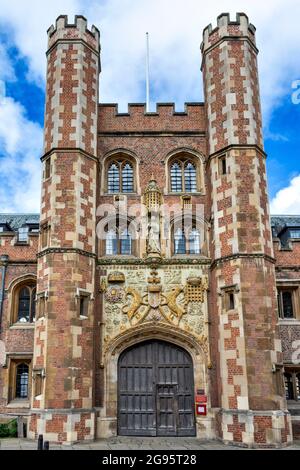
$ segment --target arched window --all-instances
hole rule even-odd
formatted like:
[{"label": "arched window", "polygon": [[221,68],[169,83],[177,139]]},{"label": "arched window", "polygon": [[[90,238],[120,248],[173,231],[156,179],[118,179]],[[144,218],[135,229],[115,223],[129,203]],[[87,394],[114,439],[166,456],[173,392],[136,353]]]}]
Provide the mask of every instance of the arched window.
[{"label": "arched window", "polygon": [[131,248],[132,243],[131,236],[127,228],[126,230],[122,231],[120,237],[120,254],[127,255],[131,255],[132,251],[132,246]]},{"label": "arched window", "polygon": [[197,190],[196,168],[195,164],[190,162],[186,162],[185,164],[184,171],[184,178],[185,192],[196,192]]},{"label": "arched window", "polygon": [[133,251],[133,243],[132,236],[128,229],[123,226],[120,226],[118,222],[116,228],[111,228],[106,232],[105,243],[105,255],[109,256],[124,255],[132,255]]},{"label": "arched window", "polygon": [[190,232],[189,235],[189,250],[190,254],[200,254],[201,250],[200,241],[200,233],[198,229],[193,228]]},{"label": "arched window", "polygon": [[184,157],[172,162],[170,168],[170,180],[171,192],[186,192],[190,193],[197,192],[197,168],[196,163],[187,158]]},{"label": "arched window", "polygon": [[285,373],[284,375],[285,387],[286,399],[289,400],[293,400],[294,398],[293,385],[292,374],[288,373]]},{"label": "arched window", "polygon": [[119,168],[118,164],[114,163],[113,163],[109,166],[108,173],[108,192],[111,193],[116,193],[120,192],[120,177]]},{"label": "arched window", "polygon": [[16,392],[15,394],[16,398],[23,399],[28,398],[28,394],[29,374],[29,365],[25,363],[22,363],[17,366],[16,371]]},{"label": "arched window", "polygon": [[132,163],[126,160],[122,159],[118,159],[110,163],[108,167],[107,184],[107,189],[108,193],[130,193],[134,192],[134,172]]},{"label": "arched window", "polygon": [[36,290],[35,285],[22,285],[17,291],[17,303],[16,316],[15,321],[22,323],[31,323],[35,321],[36,295]]},{"label": "arched window", "polygon": [[174,192],[181,192],[183,191],[182,178],[182,169],[180,163],[176,162],[172,164],[171,169],[171,191]]},{"label": "arched window", "polygon": [[174,238],[174,253],[177,254],[186,254],[186,239],[184,233],[184,231],[180,228],[179,228],[175,231]]},{"label": "arched window", "polygon": [[193,223],[190,227],[188,226],[184,228],[183,223],[181,227],[174,227],[174,233],[173,237],[174,241],[174,251],[173,249],[175,255],[186,254],[192,255],[197,255],[201,254],[201,235],[199,229],[195,227]]},{"label": "arched window", "polygon": [[134,183],[133,176],[133,169],[131,164],[129,163],[125,163],[122,168],[122,192],[127,193],[133,192]]},{"label": "arched window", "polygon": [[117,249],[118,246],[117,241],[117,231],[115,230],[109,230],[106,235],[106,255],[116,255],[118,250]]}]

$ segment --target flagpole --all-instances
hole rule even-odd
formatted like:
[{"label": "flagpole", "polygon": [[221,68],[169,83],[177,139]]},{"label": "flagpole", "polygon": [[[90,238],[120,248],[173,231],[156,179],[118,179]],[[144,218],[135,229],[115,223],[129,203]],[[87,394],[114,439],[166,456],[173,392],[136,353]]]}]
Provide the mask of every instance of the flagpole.
[{"label": "flagpole", "polygon": [[149,34],[147,31],[146,36],[146,112],[150,112],[150,74],[149,55]]}]

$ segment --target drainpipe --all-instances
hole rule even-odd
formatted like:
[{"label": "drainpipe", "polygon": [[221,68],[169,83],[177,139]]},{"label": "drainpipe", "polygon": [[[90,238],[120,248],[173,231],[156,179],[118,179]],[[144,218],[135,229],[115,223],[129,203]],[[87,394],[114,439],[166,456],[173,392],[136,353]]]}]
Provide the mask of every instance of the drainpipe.
[{"label": "drainpipe", "polygon": [[0,291],[0,331],[1,333],[2,320],[3,308],[4,298],[5,282],[7,267],[9,259],[8,255],[1,255],[0,258],[0,265],[2,269],[2,279]]}]

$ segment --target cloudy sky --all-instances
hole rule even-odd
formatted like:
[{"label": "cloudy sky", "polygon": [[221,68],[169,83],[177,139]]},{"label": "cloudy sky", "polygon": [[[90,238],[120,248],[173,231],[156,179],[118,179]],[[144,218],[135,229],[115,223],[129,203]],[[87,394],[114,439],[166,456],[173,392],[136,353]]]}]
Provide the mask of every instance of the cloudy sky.
[{"label": "cloudy sky", "polygon": [[44,108],[46,31],[59,14],[68,14],[73,22],[74,14],[83,14],[101,30],[102,57],[102,71],[100,85],[101,102],[118,102],[120,110],[126,110],[128,102],[145,102],[145,31],[150,32],[151,66],[151,107],[155,110],[155,103],[161,101],[174,101],[178,111],[183,110],[185,101],[203,101],[199,46],[203,28],[211,22],[215,26],[217,16],[224,11],[229,11],[234,19],[236,11],[245,11],[257,29],[257,43],[260,50],[259,61],[260,81],[264,120],[265,149],[268,154],[267,165],[272,214],[300,214],[300,56],[299,52],[300,36],[299,20],[300,16],[300,0],[212,0],[208,2],[201,0],[52,0],[48,2],[37,0],[0,0],[0,212],[32,212],[39,211],[42,134]]}]

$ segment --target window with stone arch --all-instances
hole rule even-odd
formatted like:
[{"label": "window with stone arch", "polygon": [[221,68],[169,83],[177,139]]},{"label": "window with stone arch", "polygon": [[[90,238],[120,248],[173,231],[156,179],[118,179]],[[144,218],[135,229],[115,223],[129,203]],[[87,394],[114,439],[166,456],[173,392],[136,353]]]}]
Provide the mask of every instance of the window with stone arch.
[{"label": "window with stone arch", "polygon": [[115,158],[110,158],[106,166],[106,189],[107,193],[112,194],[116,194],[123,193],[127,194],[136,192],[136,170],[135,163],[132,158],[131,158],[125,154],[119,154],[113,157]]},{"label": "window with stone arch", "polygon": [[36,282],[32,280],[28,280],[27,282],[22,282],[14,288],[12,301],[13,303],[13,308],[12,323],[30,324],[35,322],[36,312]]},{"label": "window with stone arch", "polygon": [[101,251],[103,256],[109,256],[113,257],[121,255],[126,256],[136,256],[137,244],[137,238],[135,225],[132,225],[130,220],[124,220],[117,215],[114,221],[110,221],[106,226],[104,230],[104,234],[102,242],[102,246]]},{"label": "window with stone arch", "polygon": [[185,221],[183,217],[182,219],[176,221],[172,226],[171,232],[172,244],[172,255],[201,255],[203,250],[204,230],[201,224],[197,224],[195,219]]},{"label": "window with stone arch", "polygon": [[170,161],[169,166],[169,184],[170,192],[175,193],[193,193],[201,191],[201,179],[200,162],[195,158],[193,156],[185,153],[174,156]]}]

